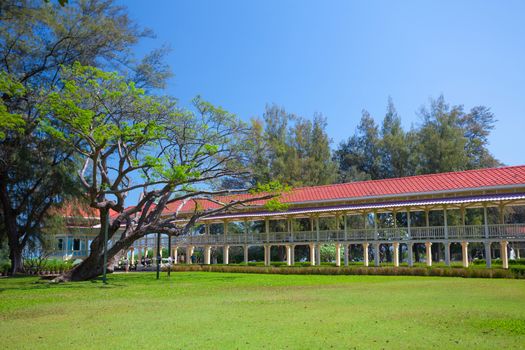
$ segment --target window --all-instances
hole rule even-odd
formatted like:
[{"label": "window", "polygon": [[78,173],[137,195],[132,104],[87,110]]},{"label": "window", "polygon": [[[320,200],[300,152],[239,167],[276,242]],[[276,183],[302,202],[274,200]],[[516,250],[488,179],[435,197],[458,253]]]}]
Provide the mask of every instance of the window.
[{"label": "window", "polygon": [[73,242],[73,250],[77,251],[80,250],[80,239],[74,239]]},{"label": "window", "polygon": [[58,250],[63,250],[63,239],[58,239]]}]

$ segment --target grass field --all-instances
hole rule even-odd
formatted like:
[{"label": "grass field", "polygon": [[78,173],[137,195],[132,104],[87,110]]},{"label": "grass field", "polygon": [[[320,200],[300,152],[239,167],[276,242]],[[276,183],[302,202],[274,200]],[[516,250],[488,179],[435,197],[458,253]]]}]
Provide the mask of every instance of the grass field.
[{"label": "grass field", "polygon": [[193,273],[172,273],[171,279],[164,276],[158,282],[152,273],[115,274],[109,277],[109,286],[103,286],[100,281],[54,285],[31,278],[0,279],[0,331],[3,349],[55,349],[67,347],[73,349],[143,349],[148,348],[171,349],[245,349],[249,348],[284,349],[356,348],[361,349],[421,348],[516,349],[525,347],[525,281],[502,279],[472,279],[433,277],[367,276],[266,275],[197,272]]}]

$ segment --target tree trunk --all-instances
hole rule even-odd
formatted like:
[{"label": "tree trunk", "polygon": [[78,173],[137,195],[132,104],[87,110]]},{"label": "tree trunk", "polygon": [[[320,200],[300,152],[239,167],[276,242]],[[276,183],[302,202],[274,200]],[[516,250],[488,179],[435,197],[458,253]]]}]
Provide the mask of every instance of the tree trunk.
[{"label": "tree trunk", "polygon": [[[104,256],[104,248],[103,239],[99,239],[103,235],[102,231],[93,242],[90,247],[91,249],[89,256],[79,264],[72,269],[63,273],[54,280],[56,282],[79,281],[83,281],[93,279],[103,274]],[[133,241],[125,240],[127,241],[119,241],[107,251],[107,273],[113,273],[113,268],[118,262],[122,256],[133,243]]]},{"label": "tree trunk", "polygon": [[[65,281],[80,281],[87,280],[95,278],[103,273],[103,256],[98,255],[90,254],[85,260],[75,267],[56,278],[56,281],[64,282]],[[112,268],[108,267],[107,272],[109,273],[113,272]],[[108,263],[109,267],[113,265]]]},{"label": "tree trunk", "polygon": [[8,270],[8,275],[13,276],[19,273],[23,272],[23,270],[22,249],[16,243],[18,242],[14,242],[16,246],[14,247],[11,246],[11,242],[9,242],[9,251],[10,249],[9,256],[11,261],[11,265],[9,271]]},{"label": "tree trunk", "polygon": [[5,230],[7,234],[9,250],[9,255],[11,262],[11,266],[8,272],[8,274],[12,276],[19,272],[23,272],[22,253],[23,247],[19,239],[19,233],[16,220],[16,214],[12,208],[9,200],[8,191],[4,183],[0,188],[0,202],[2,206]]}]

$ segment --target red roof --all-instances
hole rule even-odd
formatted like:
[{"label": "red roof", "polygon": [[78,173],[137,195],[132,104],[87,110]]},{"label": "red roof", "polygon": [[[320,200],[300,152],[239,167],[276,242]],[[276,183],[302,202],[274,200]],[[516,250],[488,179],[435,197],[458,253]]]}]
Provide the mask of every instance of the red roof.
[{"label": "red roof", "polygon": [[[296,188],[289,192],[282,195],[280,202],[287,203],[322,202],[324,201],[364,199],[368,197],[386,197],[412,195],[449,191],[473,190],[487,188],[505,186],[525,185],[525,165],[520,166],[514,166],[432,174],[380,180],[372,180],[330,185],[316,186]],[[183,208],[183,212],[192,211],[197,201],[200,210],[219,208],[219,204],[203,199],[188,201]],[[227,203],[235,200],[251,198],[249,194],[215,197],[219,202]],[[181,203],[176,201],[166,208],[166,212],[174,212]],[[263,200],[249,203],[249,205],[263,205]]]},{"label": "red roof", "polygon": [[[57,208],[52,209],[49,213],[55,214],[59,214],[63,216],[68,218],[79,219],[90,219],[99,220],[99,211],[85,203],[80,200],[72,200]],[[111,209],[110,212],[110,217],[115,218],[119,213]]]}]

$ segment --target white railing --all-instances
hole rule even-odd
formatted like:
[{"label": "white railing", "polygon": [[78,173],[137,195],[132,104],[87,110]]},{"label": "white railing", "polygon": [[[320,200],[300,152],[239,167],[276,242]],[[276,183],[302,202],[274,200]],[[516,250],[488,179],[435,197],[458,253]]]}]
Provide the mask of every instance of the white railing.
[{"label": "white railing", "polygon": [[[407,239],[417,240],[440,239],[445,239],[445,227],[412,227],[409,234],[407,233]],[[449,231],[451,227],[448,227]]]},{"label": "white railing", "polygon": [[506,224],[502,225],[483,225],[416,227],[407,228],[407,227],[398,228],[358,229],[340,230],[303,231],[295,232],[277,232],[219,235],[202,235],[173,237],[172,245],[232,245],[276,243],[282,244],[291,243],[344,242],[385,241],[422,241],[443,240],[447,239],[455,241],[476,239],[507,240],[525,240],[525,224]]}]

